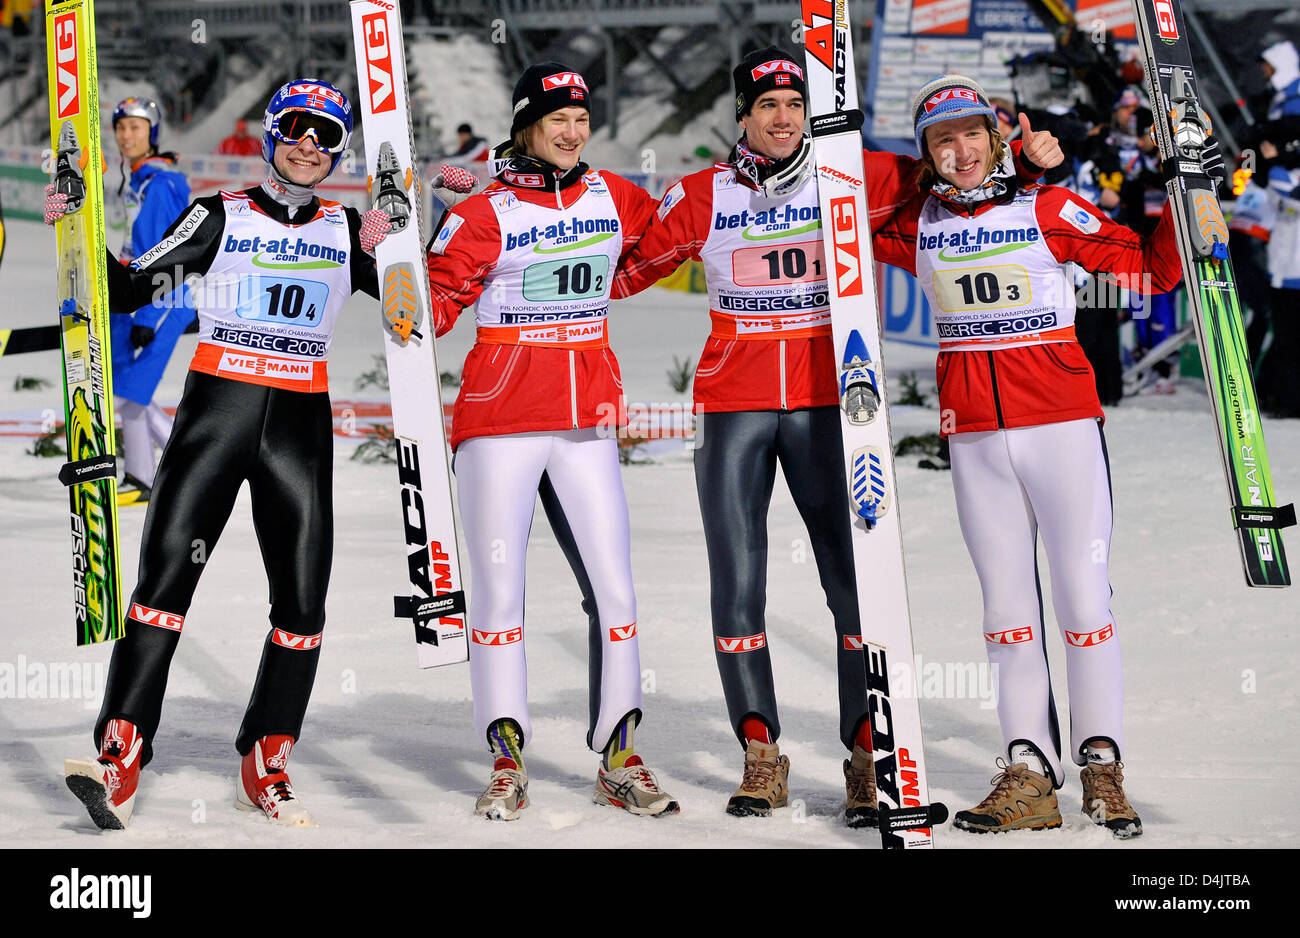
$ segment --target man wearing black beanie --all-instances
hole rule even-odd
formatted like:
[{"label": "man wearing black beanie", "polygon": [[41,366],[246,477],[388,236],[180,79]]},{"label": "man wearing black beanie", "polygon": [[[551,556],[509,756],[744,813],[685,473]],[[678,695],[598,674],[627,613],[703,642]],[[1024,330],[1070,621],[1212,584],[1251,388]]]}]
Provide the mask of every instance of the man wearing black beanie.
[{"label": "man wearing black beanie", "polygon": [[670,816],[680,810],[633,748],[642,708],[636,603],[632,575],[628,510],[620,476],[617,435],[608,425],[610,407],[625,414],[617,360],[608,345],[607,322],[612,277],[622,256],[640,237],[655,209],[655,201],[636,185],[611,172],[591,170],[580,158],[591,133],[588,85],[579,73],[553,61],[528,68],[514,88],[511,139],[497,146],[489,165],[493,183],[451,208],[430,246],[428,261],[432,315],[437,335],[446,334],[464,308],[473,306],[478,339],[466,359],[452,423],[455,477],[471,579],[468,614],[471,637],[470,669],[476,737],[488,746],[494,761],[488,786],[475,805],[476,814],[497,820],[515,820],[528,805],[528,776],[521,753],[531,738],[523,631],[525,552],[539,487],[548,517],[583,589],[589,625],[589,747],[601,755],[592,800],[642,816]]}]

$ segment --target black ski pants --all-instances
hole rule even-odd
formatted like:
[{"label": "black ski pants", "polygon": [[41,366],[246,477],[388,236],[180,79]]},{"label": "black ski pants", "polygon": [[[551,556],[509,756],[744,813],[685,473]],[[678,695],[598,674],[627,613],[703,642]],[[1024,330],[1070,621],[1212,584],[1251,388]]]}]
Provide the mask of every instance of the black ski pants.
[{"label": "black ski pants", "polygon": [[282,733],[298,739],[319,659],[333,542],[332,485],[332,419],[328,394],[274,389],[191,371],[188,377],[170,438],[162,454],[143,532],[138,581],[127,614],[124,635],[113,650],[102,708],[93,733],[98,748],[108,719],[119,718],[135,723],[145,738],[142,765],[150,761],[172,658],[199,578],[224,528],[244,480],[249,482],[253,521],[269,583],[271,629],[265,641],[260,667],[235,745],[242,756],[263,736]]},{"label": "black ski pants", "polygon": [[744,746],[743,720],[752,715],[764,720],[776,740],[780,727],[765,620],[768,548],[767,515],[778,462],[810,537],[821,583],[834,623],[840,709],[840,739],[851,750],[857,729],[869,711],[851,542],[851,526],[838,407],[820,407],[790,411],[749,411],[699,414],[697,425],[700,444],[695,453],[695,474],[708,556],[714,648],[732,727]]}]

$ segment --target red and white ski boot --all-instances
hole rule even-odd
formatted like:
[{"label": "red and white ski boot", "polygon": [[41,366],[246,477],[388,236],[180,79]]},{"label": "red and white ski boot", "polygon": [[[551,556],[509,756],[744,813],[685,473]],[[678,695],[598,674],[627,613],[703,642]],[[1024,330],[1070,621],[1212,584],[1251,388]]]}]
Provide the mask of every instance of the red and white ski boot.
[{"label": "red and white ski boot", "polygon": [[278,825],[297,827],[311,827],[318,826],[296,796],[285,770],[295,739],[286,735],[269,735],[256,741],[252,750],[243,757],[237,788],[236,807],[246,811],[262,811],[270,821]]},{"label": "red and white ski boot", "polygon": [[65,778],[68,788],[85,806],[92,820],[102,830],[122,830],[128,826],[140,776],[140,756],[144,740],[135,725],[125,720],[113,719],[106,723],[101,743],[101,753],[95,761],[65,759]]}]

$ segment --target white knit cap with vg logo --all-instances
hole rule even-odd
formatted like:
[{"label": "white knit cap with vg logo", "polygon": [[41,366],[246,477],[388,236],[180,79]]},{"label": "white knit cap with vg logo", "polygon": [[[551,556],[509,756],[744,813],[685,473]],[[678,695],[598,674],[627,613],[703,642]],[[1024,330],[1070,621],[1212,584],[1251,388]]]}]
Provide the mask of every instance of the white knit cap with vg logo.
[{"label": "white knit cap with vg logo", "polygon": [[937,77],[924,85],[913,98],[912,108],[918,152],[924,153],[922,144],[926,127],[947,120],[974,115],[984,115],[996,122],[996,114],[985,91],[974,79],[959,74],[950,74]]}]

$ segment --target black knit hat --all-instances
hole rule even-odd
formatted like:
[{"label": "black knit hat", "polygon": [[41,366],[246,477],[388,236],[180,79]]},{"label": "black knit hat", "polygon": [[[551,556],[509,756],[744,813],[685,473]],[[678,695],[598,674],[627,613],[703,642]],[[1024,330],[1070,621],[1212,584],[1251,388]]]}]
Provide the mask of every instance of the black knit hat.
[{"label": "black knit hat", "polygon": [[532,66],[525,70],[515,86],[512,98],[513,112],[511,136],[552,112],[567,107],[580,107],[590,112],[588,85],[580,74],[559,62],[547,62]]},{"label": "black knit hat", "polygon": [[746,55],[733,71],[733,83],[736,94],[736,116],[738,120],[747,114],[761,95],[772,90],[795,90],[807,101],[807,88],[803,68],[795,62],[793,55],[773,45]]}]

